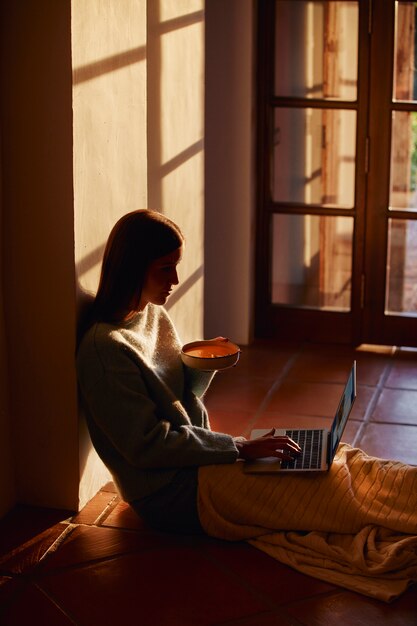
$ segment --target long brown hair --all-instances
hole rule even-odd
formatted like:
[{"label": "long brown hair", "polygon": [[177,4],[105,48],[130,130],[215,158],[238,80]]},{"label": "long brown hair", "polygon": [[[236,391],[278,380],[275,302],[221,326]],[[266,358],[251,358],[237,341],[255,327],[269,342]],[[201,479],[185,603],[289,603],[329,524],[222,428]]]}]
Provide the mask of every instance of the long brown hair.
[{"label": "long brown hair", "polygon": [[113,322],[119,322],[126,319],[134,312],[138,310],[143,285],[146,273],[151,262],[176,250],[184,243],[184,237],[179,227],[164,215],[154,210],[137,210],[127,214],[120,218],[111,231],[105,248],[98,290],[89,316],[91,324],[97,321]]}]

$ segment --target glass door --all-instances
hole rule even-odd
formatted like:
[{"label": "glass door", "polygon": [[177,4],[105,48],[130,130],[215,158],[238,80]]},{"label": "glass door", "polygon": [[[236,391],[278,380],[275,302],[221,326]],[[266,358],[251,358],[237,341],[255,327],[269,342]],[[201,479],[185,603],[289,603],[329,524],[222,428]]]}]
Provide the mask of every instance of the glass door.
[{"label": "glass door", "polygon": [[259,3],[259,37],[258,230],[256,335],[288,337],[304,340],[355,343],[367,342],[415,345],[417,334],[407,322],[416,314],[417,292],[412,275],[417,275],[417,220],[417,196],[415,174],[417,167],[417,108],[414,101],[414,63],[415,9],[413,2],[324,0],[267,0]]},{"label": "glass door", "polygon": [[259,127],[258,180],[259,184],[257,300],[256,331],[258,336],[290,336],[306,340],[351,341],[359,308],[360,278],[355,270],[362,260],[360,243],[364,228],[364,184],[366,149],[366,109],[363,105],[368,96],[367,65],[364,61],[368,51],[368,14],[362,2],[349,1],[277,0],[259,3]]},{"label": "glass door", "polygon": [[363,335],[371,343],[417,346],[417,139],[416,2],[374,0],[374,13],[371,48],[372,59],[382,59],[385,72],[375,71],[371,77],[369,134],[370,140],[366,227],[366,249],[364,271],[366,278],[365,304],[363,322]]}]

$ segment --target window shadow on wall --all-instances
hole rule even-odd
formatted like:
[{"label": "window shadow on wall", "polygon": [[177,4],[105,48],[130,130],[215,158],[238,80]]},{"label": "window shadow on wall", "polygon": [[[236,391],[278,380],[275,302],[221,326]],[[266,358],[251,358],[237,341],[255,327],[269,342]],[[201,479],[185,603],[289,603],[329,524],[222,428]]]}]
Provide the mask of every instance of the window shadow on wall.
[{"label": "window shadow on wall", "polygon": [[[163,92],[162,37],[174,31],[204,22],[204,12],[200,11],[160,22],[160,4],[158,0],[153,0],[147,3],[147,45],[129,50],[73,69],[73,84],[78,85],[138,62],[147,62],[147,85],[146,89],[147,99],[147,156],[148,178],[148,207],[163,211],[163,185],[165,177],[170,175],[203,151],[204,145],[202,137],[184,147],[176,154],[164,162],[162,148],[162,115],[168,115],[172,124],[176,124],[176,110],[170,110],[170,102],[162,102]],[[87,273],[101,266],[105,242],[96,242],[96,247],[77,261],[77,274],[78,278],[77,295],[79,321],[78,338],[82,335],[94,295],[81,287],[81,278]],[[188,293],[203,276],[204,269],[202,264],[175,289],[165,308],[170,309]],[[80,471],[82,476],[87,463],[90,446],[86,445],[80,452]],[[130,207],[126,210],[131,210],[136,207]]]},{"label": "window shadow on wall", "polygon": [[146,60],[146,46],[141,46],[119,54],[113,55],[104,59],[73,69],[73,86],[93,79],[104,74],[115,71],[129,65]]},{"label": "window shadow on wall", "polygon": [[[161,22],[159,1],[148,3],[147,14],[147,45],[137,47],[73,69],[73,84],[77,85],[92,80],[101,76],[138,62],[147,62],[147,150],[148,172],[148,194],[150,207],[164,212],[163,193],[163,179],[185,164],[204,150],[204,142],[202,138],[190,145],[168,160],[163,162],[162,147],[161,117],[163,113],[170,115],[169,110],[169,103],[162,103],[162,37],[180,29],[203,23],[204,19],[204,11],[198,11],[170,19]],[[77,288],[77,296],[79,323],[78,337],[83,330],[83,321],[95,295],[82,288],[80,279],[85,274],[101,264],[105,243],[102,243],[79,260],[76,265],[78,281]],[[203,276],[205,268],[201,265],[177,287],[165,307],[170,310]],[[175,124],[175,111],[172,111],[172,123]]]},{"label": "window shadow on wall", "polygon": [[[147,75],[148,115],[147,125],[148,131],[148,182],[149,204],[152,208],[163,209],[164,204],[162,183],[164,178],[203,150],[203,139],[197,141],[167,161],[163,163],[161,124],[162,114],[170,115],[169,102],[162,102],[162,37],[180,29],[186,28],[204,22],[204,12],[200,11],[161,21],[160,8],[160,2],[148,2],[147,21],[147,28],[148,36],[147,45],[148,71]],[[172,116],[172,125],[176,122],[174,110]]]}]

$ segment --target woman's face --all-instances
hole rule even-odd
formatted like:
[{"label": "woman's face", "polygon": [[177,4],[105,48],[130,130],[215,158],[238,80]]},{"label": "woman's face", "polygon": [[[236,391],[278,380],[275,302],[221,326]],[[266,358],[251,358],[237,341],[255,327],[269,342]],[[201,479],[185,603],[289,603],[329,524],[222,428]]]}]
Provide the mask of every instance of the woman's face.
[{"label": "woman's face", "polygon": [[140,305],[140,310],[144,309],[148,303],[159,305],[163,305],[169,296],[174,285],[179,283],[177,272],[177,266],[181,260],[183,250],[182,246],[175,251],[155,260],[150,264],[145,276],[144,284],[142,290]]}]

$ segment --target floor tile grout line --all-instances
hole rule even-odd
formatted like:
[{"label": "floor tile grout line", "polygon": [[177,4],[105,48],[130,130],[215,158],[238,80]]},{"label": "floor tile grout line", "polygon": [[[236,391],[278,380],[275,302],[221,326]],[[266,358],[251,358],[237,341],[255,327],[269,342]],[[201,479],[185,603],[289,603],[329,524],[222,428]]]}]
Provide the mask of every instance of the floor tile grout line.
[{"label": "floor tile grout line", "polygon": [[[312,593],[302,597],[278,604],[268,595],[264,595],[262,591],[255,587],[240,574],[217,557],[200,550],[204,557],[218,567],[225,573],[232,577],[241,585],[248,590],[260,601],[266,604],[269,608],[266,613],[274,614],[278,611],[287,613],[287,617],[292,617],[286,610],[302,603],[320,598],[333,596],[340,593],[341,589],[338,585],[332,585],[332,589],[316,593]],[[221,625],[227,626],[235,623],[239,624],[240,619],[244,625],[244,622],[249,616],[244,616],[246,617],[221,623]],[[298,571],[293,568],[289,568],[294,571]],[[257,614],[263,614],[266,612],[261,612]],[[332,584],[327,582],[328,586]],[[297,620],[294,624],[298,624]],[[258,548],[252,548],[256,550]]]},{"label": "floor tile grout line", "polygon": [[385,386],[385,383],[393,367],[393,362],[389,362],[384,365],[384,369],[375,388],[375,390],[370,400],[367,405],[363,420],[362,419],[361,424],[352,442],[352,446],[355,447],[362,438],[366,431],[368,426],[371,422],[371,418]]},{"label": "floor tile grout line", "polygon": [[108,503],[103,510],[94,521],[92,524],[94,526],[100,526],[102,523],[111,513],[115,508],[118,503],[119,498],[117,494],[115,494],[111,500]]},{"label": "floor tile grout line", "polygon": [[[265,605],[266,612],[273,612],[284,609],[285,607],[297,604],[298,600],[277,604],[270,595],[256,587],[241,574],[226,564],[222,562],[222,560],[198,548],[197,548],[202,556],[215,565],[224,573],[233,579],[247,591],[248,591],[259,601]],[[311,594],[313,595],[300,598],[300,601],[308,600],[323,594]],[[233,620],[229,623],[233,625]],[[252,548],[256,550],[258,548]],[[331,592],[325,592],[326,594]],[[249,616],[245,616],[246,619]],[[225,622],[227,625],[229,622]]]},{"label": "floor tile grout line", "polygon": [[65,529],[57,538],[39,559],[39,563],[48,558],[51,554],[56,552],[62,544],[67,538],[75,529],[77,525],[70,522]]},{"label": "floor tile grout line", "polygon": [[387,363],[375,389],[377,389],[369,402],[368,401],[367,407],[364,418],[364,422],[368,423],[375,409],[377,403],[385,386],[385,383],[393,367],[392,363]]},{"label": "floor tile grout line", "polygon": [[59,565],[45,571],[37,571],[31,575],[34,581],[36,581],[40,584],[42,580],[44,580],[65,572],[75,572],[88,570],[92,567],[103,564],[110,564],[121,559],[135,555],[141,554],[145,554],[161,549],[153,546],[148,547],[142,547],[134,549],[129,548],[125,551],[120,552],[103,556],[99,556],[83,561]]},{"label": "floor tile grout line", "polygon": [[[13,558],[27,548],[31,546],[33,540],[33,536],[22,543],[11,547],[0,553],[0,576],[3,569],[3,564],[11,558]],[[62,521],[57,523],[57,527],[62,524],[66,528],[62,532],[67,532],[68,522],[66,521]],[[42,534],[50,530],[54,524],[40,533],[37,534]],[[58,540],[54,540],[53,544],[54,543]]]},{"label": "floor tile grout line", "polygon": [[[345,592],[347,590],[335,584],[334,589],[317,593],[314,593],[295,599],[289,601],[279,605],[274,609],[256,613],[255,616],[273,616],[286,617],[293,626],[305,626],[306,622],[300,620],[290,612],[290,609],[316,600],[327,599]],[[238,626],[240,625],[245,626],[253,616],[247,614],[247,616],[233,620],[218,623],[213,626]]]},{"label": "floor tile grout line", "polygon": [[[260,404],[256,410],[252,419],[249,423],[247,429],[249,432],[254,426],[259,418],[264,412],[270,401],[271,395],[277,391],[287,377],[289,371],[297,359],[302,353],[305,346],[301,345],[288,359],[283,369],[275,381],[271,385]],[[340,381],[329,382],[311,381],[303,379],[303,382],[311,382],[315,384],[328,384],[341,385]],[[324,417],[320,415],[310,417]],[[296,383],[298,379],[293,379]]]},{"label": "floor tile grout line", "polygon": [[[163,549],[164,553],[171,550],[176,550],[178,546],[169,543],[165,544],[162,543],[158,545],[148,545],[150,546],[141,545],[135,548],[130,548],[114,553],[103,556],[99,556],[83,561],[57,565],[49,570],[41,571],[35,571],[30,574],[32,581],[40,585],[41,581],[65,572],[71,571],[73,572],[86,570],[97,565],[106,564],[110,565],[115,562],[126,557],[131,557],[137,555],[148,554],[153,552],[160,553]],[[187,546],[192,550],[197,551],[204,555],[209,561],[214,557],[209,557],[202,551],[200,546],[192,546]],[[22,577],[21,573],[10,577]],[[123,534],[126,529],[118,529]],[[97,527],[101,530],[104,527]],[[181,547],[187,547],[186,545]]]},{"label": "floor tile grout line", "polygon": [[245,616],[230,620],[220,622],[216,622],[213,626],[247,626],[247,624],[254,624],[253,619],[261,617],[261,618],[278,617],[280,620],[280,622],[273,622],[279,624],[285,617],[287,621],[289,620],[292,626],[305,626],[305,622],[300,621],[292,615],[289,614],[282,606],[277,609],[257,612],[253,614],[252,613]]},{"label": "floor tile grout line", "polygon": [[[152,533],[157,532],[150,528],[149,528],[121,526],[117,525],[117,523],[111,524],[104,524],[100,523],[100,525],[96,524],[97,520],[93,522],[75,522],[74,524],[78,527],[94,528],[106,530],[108,529],[111,530],[120,531],[124,533]],[[103,515],[103,522],[108,518],[104,518],[104,511],[100,515],[98,519]],[[138,520],[140,519],[138,516]]]},{"label": "floor tile grout line", "polygon": [[42,594],[68,619],[71,621],[74,626],[80,626],[80,621],[63,607],[54,596],[40,585],[38,581],[34,581],[33,584],[39,591]]},{"label": "floor tile grout line", "polygon": [[296,360],[300,355],[302,351],[300,347],[296,352],[293,353],[291,357],[289,357],[283,368],[278,376],[269,388],[263,399],[254,413],[252,420],[250,420],[247,428],[248,434],[252,430],[257,421],[264,411],[270,401],[271,395],[281,386],[283,381]]}]

